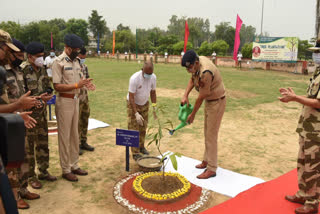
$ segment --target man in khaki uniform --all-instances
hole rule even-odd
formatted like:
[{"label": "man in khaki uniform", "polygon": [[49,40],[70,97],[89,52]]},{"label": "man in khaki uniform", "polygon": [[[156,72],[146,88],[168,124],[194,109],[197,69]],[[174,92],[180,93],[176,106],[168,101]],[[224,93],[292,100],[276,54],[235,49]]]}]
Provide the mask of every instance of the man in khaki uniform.
[{"label": "man in khaki uniform", "polygon": [[192,74],[184,94],[181,101],[182,104],[189,104],[188,95],[194,87],[199,93],[198,97],[195,104],[192,112],[186,121],[190,124],[193,122],[194,118],[204,100],[205,102],[204,128],[205,144],[205,149],[203,162],[195,167],[197,168],[206,170],[196,178],[207,179],[216,176],[217,164],[217,144],[218,134],[222,118],[225,110],[226,102],[224,85],[219,71],[209,58],[202,56],[199,57],[193,50],[188,50],[183,56],[181,64],[186,68],[188,72]]},{"label": "man in khaki uniform", "polygon": [[303,105],[296,131],[299,135],[299,150],[297,162],[298,185],[299,189],[295,195],[286,195],[285,199],[291,202],[302,204],[304,205],[295,209],[295,214],[301,214],[318,213],[320,190],[320,138],[320,95],[319,91],[320,83],[320,38],[317,39],[316,47],[309,48],[313,52],[313,60],[317,67],[310,81],[307,91],[307,96],[296,95],[292,88],[280,88],[280,92],[282,96],[279,100],[286,103],[291,101],[299,103]]},{"label": "man in khaki uniform", "polygon": [[60,163],[62,170],[62,177],[69,181],[78,181],[77,175],[85,175],[89,174],[78,166],[79,154],[79,138],[78,134],[79,98],[80,88],[89,85],[92,79],[83,79],[82,76],[79,60],[75,57],[77,57],[83,44],[83,40],[75,34],[69,34],[64,37],[65,46],[64,51],[61,55],[57,57],[52,66],[53,80],[54,87],[58,94],[56,101],[55,110],[57,118],[58,128],[58,139],[59,145]]}]

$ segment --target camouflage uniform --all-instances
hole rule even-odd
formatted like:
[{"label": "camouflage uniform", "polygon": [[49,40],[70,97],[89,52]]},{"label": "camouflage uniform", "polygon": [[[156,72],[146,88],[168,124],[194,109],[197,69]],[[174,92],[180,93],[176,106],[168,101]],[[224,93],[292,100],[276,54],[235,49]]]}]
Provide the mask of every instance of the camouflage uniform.
[{"label": "camouflage uniform", "polygon": [[137,123],[135,115],[129,101],[127,101],[127,105],[128,123],[128,129],[131,130],[135,130],[139,131],[139,148],[135,147],[131,147],[131,150],[133,155],[138,154],[140,153],[140,149],[141,149],[145,148],[144,144],[145,140],[146,131],[148,123],[148,116],[149,106],[149,102],[141,106],[136,104],[136,109],[143,118],[144,119],[143,126],[141,126]]},{"label": "camouflage uniform", "polygon": [[[81,145],[81,141],[85,141],[87,140],[88,122],[90,114],[90,110],[88,97],[88,93],[86,88],[84,87],[80,89],[79,100],[79,124],[78,128],[80,143]],[[85,77],[85,78],[89,78],[89,76],[88,67],[84,64],[81,65],[81,71]]]},{"label": "camouflage uniform", "polygon": [[[25,85],[23,77],[23,73],[20,68],[20,67],[15,68],[11,68],[8,64],[5,67],[7,71],[7,92],[10,103],[14,102],[20,98],[25,92]],[[20,186],[19,193],[23,195],[27,193],[28,180],[29,174],[29,166],[28,161],[29,160],[25,159],[20,168],[17,169],[19,181]],[[27,146],[27,138],[25,138],[25,146]],[[25,158],[27,155],[26,153]]]},{"label": "camouflage uniform", "polygon": [[9,101],[7,93],[6,84],[3,88],[1,95],[2,94],[0,97],[0,105],[3,104],[9,104]]},{"label": "camouflage uniform", "polygon": [[[316,109],[309,106],[304,105],[301,113],[296,131],[299,135],[299,151],[297,163],[298,177],[299,189],[295,196],[306,199],[305,205],[313,207],[318,208],[320,192],[320,143],[320,109]],[[313,76],[310,80],[310,84],[307,90],[307,97],[314,99],[320,99],[319,86],[320,88],[320,67],[317,68]]]},{"label": "camouflage uniform", "polygon": [[[29,178],[34,179],[36,178],[35,167],[35,156],[40,173],[38,177],[42,178],[48,175],[49,161],[48,135],[47,113],[46,108],[45,102],[41,108],[33,108],[29,110],[32,111],[31,117],[33,117],[37,122],[36,127],[27,130],[27,135],[28,143],[26,147],[27,154],[27,158],[30,166],[29,173]],[[31,91],[31,96],[38,96],[46,91],[50,87],[50,83],[49,78],[45,69],[43,68],[37,68],[40,70],[35,71],[29,62],[27,62],[21,65],[24,76],[26,91]],[[36,150],[36,152],[33,151]]]}]

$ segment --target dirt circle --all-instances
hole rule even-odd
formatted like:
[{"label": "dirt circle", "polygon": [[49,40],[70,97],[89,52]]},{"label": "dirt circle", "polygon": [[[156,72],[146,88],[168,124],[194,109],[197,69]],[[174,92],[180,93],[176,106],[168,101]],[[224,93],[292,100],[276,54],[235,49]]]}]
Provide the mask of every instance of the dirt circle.
[{"label": "dirt circle", "polygon": [[189,194],[177,201],[171,203],[167,202],[163,203],[158,203],[151,201],[147,201],[137,196],[132,190],[133,183],[136,177],[143,173],[136,173],[128,176],[117,182],[114,187],[114,197],[117,202],[124,207],[125,207],[130,211],[134,213],[165,213],[169,212],[188,213],[198,213],[206,204],[210,198],[210,191],[202,188],[191,183],[191,186]]},{"label": "dirt circle", "polygon": [[[144,179],[143,180],[141,184],[142,189],[146,192],[155,196],[156,195],[160,195],[165,198],[159,200],[152,198],[145,197],[144,195],[135,190],[135,188],[132,188],[133,192],[139,197],[147,201],[152,201],[157,203],[174,202],[179,200],[185,196],[190,192],[190,187],[187,192],[183,192],[184,185],[180,180],[180,179],[174,176],[170,176],[170,175],[163,176],[159,174],[156,174],[151,176]],[[178,192],[182,195],[175,195],[175,197],[171,199],[168,195],[173,194]]]}]

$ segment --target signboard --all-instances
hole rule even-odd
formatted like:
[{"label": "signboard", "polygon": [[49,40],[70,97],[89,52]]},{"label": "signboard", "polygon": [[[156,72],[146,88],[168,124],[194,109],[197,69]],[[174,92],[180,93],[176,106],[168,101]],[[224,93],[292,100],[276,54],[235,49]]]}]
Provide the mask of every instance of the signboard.
[{"label": "signboard", "polygon": [[116,145],[119,145],[133,147],[139,147],[139,131],[130,130],[116,129]]},{"label": "signboard", "polygon": [[297,61],[298,49],[298,38],[296,37],[256,37],[253,42],[252,59],[253,61],[272,62],[295,62]]}]

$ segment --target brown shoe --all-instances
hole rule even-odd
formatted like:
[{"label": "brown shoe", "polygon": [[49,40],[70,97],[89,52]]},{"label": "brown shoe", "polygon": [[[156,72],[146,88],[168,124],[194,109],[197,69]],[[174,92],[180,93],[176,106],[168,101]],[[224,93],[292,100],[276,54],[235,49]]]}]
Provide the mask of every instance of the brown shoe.
[{"label": "brown shoe", "polygon": [[216,176],[216,172],[209,170],[205,170],[203,173],[197,176],[198,179],[207,179],[211,177],[215,177]]},{"label": "brown shoe", "polygon": [[46,176],[40,176],[39,174],[38,178],[41,180],[44,180],[52,182],[57,180],[57,177],[52,175],[48,173]]},{"label": "brown shoe", "polygon": [[318,208],[313,207],[309,206],[302,206],[300,207],[295,209],[295,213],[298,214],[314,214],[318,213]]},{"label": "brown shoe", "polygon": [[35,179],[31,181],[30,184],[32,187],[32,188],[37,189],[41,189],[42,187],[42,185],[40,181],[36,179]]},{"label": "brown shoe", "polygon": [[32,193],[28,191],[27,193],[23,195],[21,193],[21,198],[22,198],[29,200],[33,200],[41,198],[40,197],[40,195],[35,193]]},{"label": "brown shoe", "polygon": [[196,168],[201,169],[205,169],[207,166],[208,162],[206,161],[202,161],[202,163],[195,166]]},{"label": "brown shoe", "polygon": [[287,200],[294,203],[304,204],[306,200],[302,198],[300,198],[295,195],[286,195],[285,198]]},{"label": "brown shoe", "polygon": [[79,168],[75,170],[72,170],[72,173],[78,175],[83,176],[88,175],[88,172]]},{"label": "brown shoe", "polygon": [[77,176],[75,174],[71,173],[65,173],[67,174],[62,174],[62,177],[67,180],[73,182],[77,182],[78,180]]},{"label": "brown shoe", "polygon": [[17,201],[17,205],[18,209],[26,209],[30,208],[29,204],[22,199],[20,199]]}]

